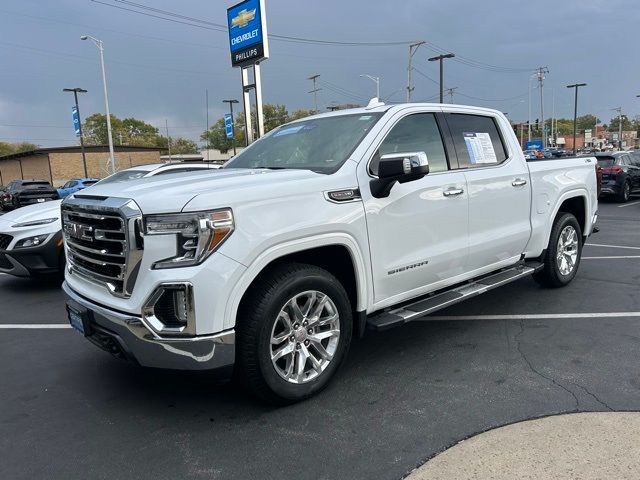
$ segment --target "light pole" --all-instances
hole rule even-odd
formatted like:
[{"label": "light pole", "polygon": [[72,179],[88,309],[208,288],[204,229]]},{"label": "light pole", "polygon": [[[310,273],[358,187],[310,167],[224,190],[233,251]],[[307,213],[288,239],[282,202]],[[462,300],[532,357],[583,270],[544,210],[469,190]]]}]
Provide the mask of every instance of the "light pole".
[{"label": "light pole", "polygon": [[537,74],[533,74],[529,77],[528,90],[528,140],[530,143],[531,139],[531,80],[537,76]]},{"label": "light pole", "polygon": [[567,88],[575,88],[574,113],[573,136],[573,152],[575,156],[577,152],[576,144],[577,130],[577,113],[578,91],[579,87],[582,87],[588,85],[585,83],[581,83],[577,84],[567,85]]},{"label": "light pole", "polygon": [[235,99],[229,99],[227,100],[223,100],[223,103],[228,103],[230,108],[231,121],[232,125],[232,144],[233,148],[234,156],[236,155],[235,136],[235,127],[233,111],[233,104],[235,104],[239,103],[239,101]]},{"label": "light pole", "polygon": [[412,84],[412,69],[413,71],[412,62],[412,58],[417,50],[421,45],[426,43],[424,40],[410,45],[409,46],[408,68],[407,71],[407,103],[411,102],[411,95],[414,88]]},{"label": "light pole", "polygon": [[377,77],[366,74],[361,74],[360,77],[364,77],[368,78],[376,83],[376,98],[380,100],[380,77]]},{"label": "light pole", "polygon": [[78,100],[78,93],[87,93],[87,90],[77,87],[75,88],[64,88],[62,92],[73,92],[74,96],[76,112],[77,112],[78,120],[79,131],[81,150],[83,163],[84,173],[85,178],[88,178],[85,150],[84,145],[82,128],[81,123],[81,119]]},{"label": "light pole", "polygon": [[98,49],[99,49],[103,82],[105,102],[108,138],[109,150],[109,159],[111,174],[115,173],[115,163],[113,143],[109,107],[106,76],[104,61],[104,53],[103,42],[100,40],[88,35],[81,35],[81,40],[91,39]]},{"label": "light pole", "polygon": [[439,61],[440,73],[440,104],[444,103],[444,93],[443,70],[443,60],[446,59],[455,57],[456,54],[450,53],[448,54],[440,55],[435,57],[429,58],[428,61]]}]

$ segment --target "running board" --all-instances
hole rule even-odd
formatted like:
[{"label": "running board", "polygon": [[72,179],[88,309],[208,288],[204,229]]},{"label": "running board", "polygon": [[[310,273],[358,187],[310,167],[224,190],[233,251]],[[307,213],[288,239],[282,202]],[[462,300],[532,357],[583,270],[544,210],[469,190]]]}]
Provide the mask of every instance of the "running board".
[{"label": "running board", "polygon": [[367,321],[367,327],[373,330],[380,331],[395,327],[481,294],[534,273],[542,268],[544,264],[537,262],[527,262],[505,270],[478,279],[428,297],[407,305],[372,315]]}]

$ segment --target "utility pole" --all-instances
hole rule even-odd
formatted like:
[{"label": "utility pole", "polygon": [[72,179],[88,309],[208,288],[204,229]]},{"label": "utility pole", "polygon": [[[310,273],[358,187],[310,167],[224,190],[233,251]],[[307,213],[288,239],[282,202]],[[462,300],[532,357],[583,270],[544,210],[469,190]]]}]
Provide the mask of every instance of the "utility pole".
[{"label": "utility pole", "polygon": [[450,97],[450,103],[454,103],[453,101],[454,91],[458,89],[458,87],[447,88],[447,93]]},{"label": "utility pole", "polygon": [[79,133],[81,149],[82,158],[83,162],[84,174],[85,178],[88,178],[85,150],[83,136],[79,106],[78,99],[78,93],[87,93],[87,90],[77,87],[75,88],[64,88],[62,92],[73,92],[76,110],[78,117]]},{"label": "utility pole", "polygon": [[428,61],[439,61],[440,77],[440,104],[444,103],[444,85],[443,64],[443,60],[446,59],[455,57],[455,54],[449,53],[450,54],[445,54],[434,57],[429,58]]},{"label": "utility pole", "polygon": [[532,78],[534,78],[536,74],[532,74],[529,78],[528,83],[528,119],[527,123],[528,127],[528,140],[530,143],[531,139],[531,122],[532,118],[531,111],[531,82]]},{"label": "utility pole", "polygon": [[169,162],[173,161],[172,160],[171,151],[171,140],[169,134],[168,123],[166,118],[165,120],[165,124],[167,139],[168,150],[169,158]]},{"label": "utility pole", "polygon": [[421,45],[426,43],[425,41],[421,41],[416,43],[409,45],[408,70],[407,68],[407,102],[408,104],[411,100],[412,91],[414,90],[412,83],[412,71],[413,69],[412,64],[412,60],[413,56],[417,50]]},{"label": "utility pole", "polygon": [[573,136],[573,152],[575,156],[577,152],[576,144],[577,130],[577,113],[578,91],[579,87],[582,87],[588,85],[585,83],[567,85],[567,88],[575,88],[574,113]]},{"label": "utility pole", "polygon": [[317,87],[317,86],[316,82],[320,75],[316,74],[309,77],[308,76],[308,80],[311,80],[313,84],[313,89],[307,93],[312,93],[314,98],[314,113],[318,113],[317,92],[323,89]]},{"label": "utility pole", "polygon": [[546,67],[539,67],[536,73],[539,85],[540,93],[540,105],[542,128],[542,133],[543,147],[546,148],[547,146],[547,136],[545,130],[544,107],[543,84],[544,86],[545,73],[549,73],[549,69]]},{"label": "utility pole", "polygon": [[210,148],[209,135],[209,108],[208,89],[205,89],[205,93],[206,115],[206,129],[207,133],[206,154],[206,160],[209,161],[209,152]]},{"label": "utility pole", "polygon": [[239,101],[235,99],[226,99],[228,100],[223,100],[223,103],[228,103],[230,108],[231,121],[232,125],[232,144],[234,155],[235,156],[236,155],[235,134],[235,126],[233,108],[233,104],[235,104],[239,103]]},{"label": "utility pole", "polygon": [[618,146],[618,150],[622,150],[622,107],[618,107],[613,109],[613,110],[618,112],[619,120],[619,127]]}]

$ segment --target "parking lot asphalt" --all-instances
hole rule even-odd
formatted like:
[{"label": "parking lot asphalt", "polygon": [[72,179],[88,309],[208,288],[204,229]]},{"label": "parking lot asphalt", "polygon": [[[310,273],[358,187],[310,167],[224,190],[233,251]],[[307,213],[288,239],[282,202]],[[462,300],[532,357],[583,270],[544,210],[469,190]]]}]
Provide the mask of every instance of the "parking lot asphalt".
[{"label": "parking lot asphalt", "polygon": [[565,289],[545,290],[527,278],[436,314],[435,319],[417,321],[383,333],[370,333],[355,342],[343,369],[325,391],[307,402],[284,408],[273,408],[254,401],[235,386],[206,373],[190,374],[145,369],[110,358],[69,328],[1,329],[7,324],[61,324],[66,322],[58,278],[37,282],[0,275],[0,479],[140,478],[247,478],[398,479],[448,446],[482,431],[522,420],[566,412],[640,410],[640,203],[621,205],[604,201],[600,206],[599,233],[591,237],[576,279]]}]

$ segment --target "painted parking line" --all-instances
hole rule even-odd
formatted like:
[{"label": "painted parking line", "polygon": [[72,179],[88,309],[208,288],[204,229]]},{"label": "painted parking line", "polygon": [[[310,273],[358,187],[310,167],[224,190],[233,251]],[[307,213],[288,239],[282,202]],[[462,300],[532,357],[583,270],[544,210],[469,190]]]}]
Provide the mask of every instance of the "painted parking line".
[{"label": "painted parking line", "polygon": [[429,316],[423,317],[417,320],[424,321],[428,321],[439,320],[443,321],[454,320],[524,320],[547,319],[580,319],[603,318],[640,318],[640,312],[605,312],[601,313],[562,313],[540,314],[500,315],[476,315],[454,316]]},{"label": "painted parking line", "polygon": [[0,329],[65,329],[72,328],[70,324],[0,324]]},{"label": "painted parking line", "polygon": [[615,259],[640,259],[640,255],[636,256],[600,256],[586,257],[582,257],[581,260],[594,260]]},{"label": "painted parking line", "polygon": [[632,246],[609,245],[603,244],[596,244],[589,243],[584,245],[586,246],[601,247],[612,248],[625,249],[640,250],[640,247]]},{"label": "painted parking line", "polygon": [[616,206],[619,208],[623,208],[626,207],[640,204],[640,201],[636,201],[634,202],[628,203],[621,205]]}]

